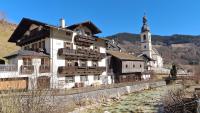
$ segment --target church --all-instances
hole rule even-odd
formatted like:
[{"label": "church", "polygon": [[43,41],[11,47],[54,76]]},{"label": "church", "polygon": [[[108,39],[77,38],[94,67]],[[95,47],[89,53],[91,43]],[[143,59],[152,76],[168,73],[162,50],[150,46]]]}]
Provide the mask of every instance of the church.
[{"label": "church", "polygon": [[147,69],[150,70],[158,70],[158,69],[163,67],[163,60],[161,56],[157,50],[152,46],[151,39],[151,34],[150,29],[147,23],[147,19],[146,16],[143,16],[143,25],[142,25],[140,37],[141,37],[141,50],[142,54],[139,56],[144,56],[148,58],[149,59],[150,59],[147,65]]}]

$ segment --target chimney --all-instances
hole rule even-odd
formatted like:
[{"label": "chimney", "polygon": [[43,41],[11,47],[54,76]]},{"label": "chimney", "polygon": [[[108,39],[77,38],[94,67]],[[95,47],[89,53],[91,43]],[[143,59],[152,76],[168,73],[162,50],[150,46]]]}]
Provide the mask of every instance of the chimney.
[{"label": "chimney", "polygon": [[60,21],[60,26],[61,28],[65,28],[66,26],[65,27],[65,22],[64,18],[61,18]]}]

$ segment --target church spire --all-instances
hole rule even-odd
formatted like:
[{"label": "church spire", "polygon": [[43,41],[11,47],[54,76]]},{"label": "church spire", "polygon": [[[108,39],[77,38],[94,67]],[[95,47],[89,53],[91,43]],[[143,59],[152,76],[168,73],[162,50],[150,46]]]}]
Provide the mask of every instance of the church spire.
[{"label": "church spire", "polygon": [[147,19],[146,14],[144,14],[143,19],[143,25],[141,29],[141,32],[150,31],[150,29],[147,23]]}]

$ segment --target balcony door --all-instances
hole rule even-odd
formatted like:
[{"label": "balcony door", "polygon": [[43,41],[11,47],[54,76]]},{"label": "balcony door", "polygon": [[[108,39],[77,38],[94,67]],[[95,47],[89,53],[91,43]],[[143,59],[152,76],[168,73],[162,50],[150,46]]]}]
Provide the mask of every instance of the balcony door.
[{"label": "balcony door", "polygon": [[30,58],[23,58],[23,65],[27,66],[31,66],[32,64],[32,59]]}]

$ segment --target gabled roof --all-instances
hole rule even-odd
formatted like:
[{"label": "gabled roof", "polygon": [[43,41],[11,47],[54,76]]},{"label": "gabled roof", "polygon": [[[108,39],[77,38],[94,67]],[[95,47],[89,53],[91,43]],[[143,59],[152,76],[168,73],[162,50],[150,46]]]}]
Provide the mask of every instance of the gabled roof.
[{"label": "gabled roof", "polygon": [[34,20],[26,18],[23,18],[13,33],[8,41],[9,42],[15,42],[19,39],[20,39],[23,34],[28,30],[26,29],[30,29],[29,28],[32,24],[44,26],[48,26],[48,24]]},{"label": "gabled roof", "polygon": [[19,50],[17,51],[16,51],[12,53],[11,53],[3,58],[7,58],[6,59],[13,57],[18,56],[24,56],[37,57],[48,57],[49,55],[42,52],[38,52],[27,50]]},{"label": "gabled roof", "polygon": [[96,25],[95,27],[95,23],[94,25],[91,21],[86,21],[81,23],[70,25],[72,26],[65,27],[68,29],[73,30],[79,26],[85,26],[89,28],[92,32],[93,34],[97,34],[102,32],[101,31]]},{"label": "gabled roof", "polygon": [[9,42],[17,42],[24,34],[29,28],[32,24],[43,26],[47,28],[58,28],[63,30],[72,31],[70,30],[66,30],[68,29],[58,27],[53,25],[47,24],[43,22],[38,21],[27,18],[23,18],[13,33],[8,41]]},{"label": "gabled roof", "polygon": [[114,51],[107,51],[107,53],[119,59],[124,60],[138,61],[143,61],[143,59],[130,54],[126,52]]},{"label": "gabled roof", "polygon": [[149,61],[156,61],[145,54],[141,53],[143,54],[138,55],[138,57],[143,57],[143,58],[148,60]]}]

